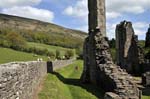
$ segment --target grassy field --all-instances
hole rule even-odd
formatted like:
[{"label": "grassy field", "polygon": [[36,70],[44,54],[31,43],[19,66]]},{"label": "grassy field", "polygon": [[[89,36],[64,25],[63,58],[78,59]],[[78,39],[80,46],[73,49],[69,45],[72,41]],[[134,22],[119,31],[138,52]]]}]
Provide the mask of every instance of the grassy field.
[{"label": "grassy field", "polygon": [[[76,61],[75,63],[57,71],[53,74],[48,74],[46,79],[45,79],[43,88],[41,92],[39,94],[39,99],[97,99],[98,96],[101,99],[102,95],[99,93],[101,92],[100,89],[96,88],[95,86],[89,85],[84,85],[80,83],[79,79],[82,72],[82,61]],[[78,66],[78,70],[75,69],[75,66]]]},{"label": "grassy field", "polygon": [[44,58],[42,59],[47,60],[47,57],[46,56],[42,56],[38,55],[36,58],[32,53],[29,53],[21,52],[6,48],[1,48],[0,46],[0,64],[9,62],[18,61],[30,61],[37,60],[37,58]]},{"label": "grassy field", "polygon": [[[55,52],[57,51],[55,50],[59,50],[62,56],[63,54],[64,56],[65,52],[70,48],[66,48],[57,46],[48,45],[39,43],[29,42],[27,43],[29,47],[33,47],[41,49],[48,49],[48,51]],[[72,48],[72,50],[73,50],[73,49]]]},{"label": "grassy field", "polygon": [[[103,92],[95,86],[89,85],[88,84],[86,85],[81,84],[79,79],[81,75],[83,67],[82,64],[83,64],[82,61],[77,60],[74,64],[73,64],[59,70],[52,74],[48,74],[44,82],[43,87],[43,88],[39,94],[39,99],[103,99]],[[150,99],[150,96],[143,96],[142,99]],[[77,71],[75,68],[75,66],[77,66],[79,67]]]}]

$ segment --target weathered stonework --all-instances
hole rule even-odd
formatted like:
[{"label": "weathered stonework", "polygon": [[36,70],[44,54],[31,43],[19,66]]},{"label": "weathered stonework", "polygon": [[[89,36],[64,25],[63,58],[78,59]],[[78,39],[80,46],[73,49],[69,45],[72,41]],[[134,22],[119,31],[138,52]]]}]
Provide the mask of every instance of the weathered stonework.
[{"label": "weathered stonework", "polygon": [[[96,85],[99,87],[100,87],[106,92],[105,99],[140,99],[141,94],[135,83],[131,81],[133,81],[132,77],[118,66],[113,63],[112,58],[110,53],[110,49],[108,43],[108,39],[104,36],[106,36],[106,34],[104,35],[105,26],[106,24],[104,20],[105,20],[105,0],[88,0],[89,12],[89,36],[85,39],[84,46],[84,52],[83,56],[84,62],[84,67],[83,72],[81,77],[81,81],[84,83],[91,83]],[[111,91],[111,95],[110,93]]]},{"label": "weathered stonework", "polygon": [[109,49],[108,40],[104,37],[102,35],[99,29],[95,29],[95,31],[91,33],[90,34],[88,38],[87,37],[86,42],[84,46],[84,68],[83,73],[81,77],[82,82],[87,83],[91,82],[89,83],[95,84],[103,89],[107,92],[112,92],[116,94],[121,98],[119,99],[130,99],[128,98],[135,99],[140,99],[140,92],[137,87],[135,83],[131,81],[133,81],[132,77],[118,66],[113,63]]},{"label": "weathered stonework", "polygon": [[47,67],[46,62],[21,62],[19,63],[11,63],[0,65],[0,99],[32,99],[34,95],[35,94],[38,87],[42,80],[43,80],[44,76],[46,76],[47,72]]},{"label": "weathered stonework", "polygon": [[52,72],[58,69],[62,68],[71,64],[76,60],[74,59],[70,59],[68,60],[63,60],[51,61],[47,62],[47,66],[48,64],[47,69],[48,72]]},{"label": "weathered stonework", "polygon": [[150,27],[149,27],[147,32],[146,35],[145,47],[148,48],[146,47],[150,47]]},{"label": "weathered stonework", "polygon": [[142,75],[142,84],[145,86],[150,86],[150,71],[145,73]]},{"label": "weathered stonework", "polygon": [[132,27],[132,23],[130,22],[125,21],[121,22],[121,23],[117,25],[116,30],[116,48],[117,56],[116,54],[117,58],[117,64],[121,66],[121,68],[126,69],[128,73],[139,75],[142,72],[140,67],[141,67],[143,63],[144,65],[144,55],[143,51],[144,52],[142,48],[138,45],[138,41],[137,36],[136,36]]},{"label": "weathered stonework", "polygon": [[104,99],[122,99],[116,94],[111,92],[107,92],[104,97]]},{"label": "weathered stonework", "polygon": [[105,7],[105,0],[88,0],[88,4],[89,14],[89,31],[93,31],[92,30],[94,31],[96,28],[100,28],[103,36],[106,36],[106,22]]}]

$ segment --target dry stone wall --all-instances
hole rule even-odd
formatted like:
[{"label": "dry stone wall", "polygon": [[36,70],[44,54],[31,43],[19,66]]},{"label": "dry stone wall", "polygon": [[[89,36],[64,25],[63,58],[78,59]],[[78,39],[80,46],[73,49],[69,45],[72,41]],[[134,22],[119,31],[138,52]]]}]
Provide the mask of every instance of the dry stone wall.
[{"label": "dry stone wall", "polygon": [[35,92],[36,92],[36,88],[37,88],[44,77],[47,73],[47,67],[46,62],[40,62],[34,61],[36,62],[16,62],[4,64],[0,65],[0,99],[32,99]]},{"label": "dry stone wall", "polygon": [[72,59],[68,60],[63,60],[49,61],[47,63],[47,72],[52,72],[56,70],[64,67],[70,65],[68,64],[72,64],[76,59]]}]

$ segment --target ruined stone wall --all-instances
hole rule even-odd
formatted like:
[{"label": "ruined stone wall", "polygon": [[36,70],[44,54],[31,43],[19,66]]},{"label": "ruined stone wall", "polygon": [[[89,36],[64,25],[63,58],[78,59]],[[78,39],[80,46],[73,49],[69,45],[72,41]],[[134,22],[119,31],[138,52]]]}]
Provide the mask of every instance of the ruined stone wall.
[{"label": "ruined stone wall", "polygon": [[138,89],[136,84],[133,82],[133,78],[124,70],[120,68],[120,66],[115,65],[112,60],[108,43],[108,39],[104,37],[103,36],[100,31],[99,29],[95,29],[95,31],[91,33],[90,34],[88,38],[86,39],[84,47],[84,69],[81,77],[81,81],[84,83],[90,83],[95,84],[105,90],[105,92],[111,92],[115,94],[120,98],[117,99],[140,99],[140,94],[141,96],[139,89]]},{"label": "ruined stone wall", "polygon": [[142,84],[145,86],[150,86],[150,71],[145,73],[142,75]]},{"label": "ruined stone wall", "polygon": [[38,62],[34,61],[36,62],[29,62],[9,63],[0,65],[0,99],[32,99],[34,94],[35,93],[37,88],[44,77],[47,73],[47,66],[46,62]]},{"label": "ruined stone wall", "polygon": [[131,22],[124,21],[122,22],[121,23],[117,25],[116,30],[116,48],[117,56],[116,54],[117,58],[117,64],[121,66],[121,68],[126,69],[128,73],[134,74],[136,75],[140,75],[142,71],[141,70],[142,64],[144,64],[144,53],[143,49],[139,46],[138,42],[138,38],[135,34],[133,29],[132,24]]},{"label": "ruined stone wall", "polygon": [[102,35],[105,36],[106,36],[106,22],[105,7],[105,0],[88,0],[88,5],[89,13],[89,17],[88,17],[89,19],[88,23],[89,21],[89,31],[91,31],[97,28],[101,28]]}]

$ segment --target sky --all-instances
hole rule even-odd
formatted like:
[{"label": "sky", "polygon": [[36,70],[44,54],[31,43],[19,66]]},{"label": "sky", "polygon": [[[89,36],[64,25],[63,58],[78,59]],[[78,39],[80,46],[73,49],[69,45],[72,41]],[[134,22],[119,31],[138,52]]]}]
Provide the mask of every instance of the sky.
[{"label": "sky", "polygon": [[[54,23],[62,26],[68,28],[81,30],[87,32],[88,32],[88,15],[87,0],[0,0],[0,13],[25,17],[35,19],[41,20],[42,21]],[[107,31],[107,35],[110,39],[115,37],[115,29],[117,23],[118,25],[121,21],[125,20],[130,21],[133,23],[135,34],[139,36],[139,39],[145,39],[145,35],[149,26],[150,22],[150,8],[149,3],[150,5],[150,0],[106,0],[106,7]]]}]

